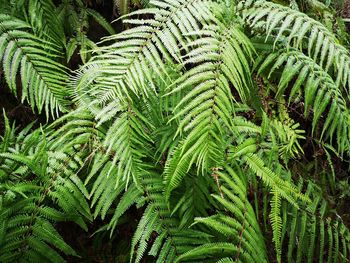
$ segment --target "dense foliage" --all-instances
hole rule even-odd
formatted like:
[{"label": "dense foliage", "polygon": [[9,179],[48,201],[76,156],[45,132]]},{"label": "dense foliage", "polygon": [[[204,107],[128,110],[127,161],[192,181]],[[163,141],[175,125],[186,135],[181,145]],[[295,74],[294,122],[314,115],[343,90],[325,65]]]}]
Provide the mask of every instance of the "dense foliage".
[{"label": "dense foliage", "polygon": [[[350,3],[346,1],[186,0],[112,1],[106,12],[107,1],[55,0],[0,0],[0,51],[2,90],[9,89],[24,105],[29,105],[39,120],[26,126],[13,124],[4,111],[4,130],[0,145],[0,262],[296,262],[350,262],[350,186],[348,182],[350,149],[350,62],[348,24]],[[112,24],[108,21],[113,16],[119,19]]]}]

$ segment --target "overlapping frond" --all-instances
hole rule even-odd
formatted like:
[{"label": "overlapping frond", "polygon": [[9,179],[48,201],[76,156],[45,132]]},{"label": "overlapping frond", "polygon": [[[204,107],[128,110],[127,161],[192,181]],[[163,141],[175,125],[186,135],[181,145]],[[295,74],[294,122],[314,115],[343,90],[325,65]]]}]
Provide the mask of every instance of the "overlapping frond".
[{"label": "overlapping frond", "polygon": [[208,240],[209,235],[200,231],[188,229],[189,228],[180,228],[177,216],[171,214],[163,193],[164,184],[160,174],[154,173],[150,173],[144,177],[143,181],[145,192],[145,199],[149,202],[138,225],[133,237],[131,255],[135,262],[140,262],[146,252],[155,258],[157,262],[175,262],[175,259],[181,254],[196,246],[204,244]]},{"label": "overlapping frond", "polygon": [[[246,73],[249,72],[249,61],[252,50],[251,45],[238,28],[234,25],[227,28],[211,26],[195,33],[197,39],[187,45],[193,49],[184,57],[184,65],[196,65],[177,80],[171,87],[175,86],[169,94],[180,93],[183,99],[175,106],[173,119],[178,121],[178,128],[175,135],[183,139],[180,145],[174,150],[173,157],[168,160],[166,171],[167,195],[177,186],[181,179],[194,163],[203,175],[210,169],[221,164],[224,158],[223,154],[226,144],[225,140],[232,132],[232,118],[234,113],[233,100],[245,100],[249,91],[250,78]],[[230,84],[237,90],[239,97],[235,98],[231,95]]]},{"label": "overlapping frond", "polygon": [[10,16],[0,14],[0,59],[3,63],[3,68],[6,80],[12,92],[17,93],[17,74],[19,74],[21,79],[21,97],[22,101],[27,100],[33,109],[35,108],[40,112],[45,111],[46,115],[58,116],[59,112],[67,110],[70,103],[68,99],[70,95],[67,89],[67,84],[68,76],[67,69],[61,64],[56,61],[60,54],[56,45],[48,40],[43,40],[28,32],[30,28],[29,24]]},{"label": "overlapping frond", "polygon": [[[54,226],[56,222],[70,221],[75,222],[83,228],[87,229],[85,221],[91,219],[90,210],[86,200],[89,194],[77,174],[82,164],[82,152],[71,147],[71,152],[50,152],[45,138],[38,129],[35,133],[23,134],[18,138],[22,143],[21,148],[11,148],[19,144],[10,144],[5,137],[1,146],[7,145],[0,154],[1,162],[0,168],[2,176],[0,178],[0,190],[2,203],[0,211],[1,224],[0,239],[0,262],[65,262],[61,253],[68,255],[77,256],[76,252],[65,242]],[[12,134],[8,130],[6,134]]]},{"label": "overlapping frond", "polygon": [[[238,160],[248,165],[250,171],[261,179],[263,183],[273,191],[278,188],[278,193],[292,204],[297,206],[298,199],[306,201],[307,199],[297,188],[293,183],[287,180],[280,173],[281,171],[270,166],[270,162],[264,161],[269,159],[265,155],[274,150],[276,140],[270,140],[274,135],[272,128],[269,134],[264,135],[268,137],[266,142],[260,142],[260,147],[263,149],[259,149],[258,140],[261,140],[262,130],[257,128],[254,135],[251,130],[245,130],[241,129],[234,132],[236,137],[232,143],[238,145],[229,145],[227,152],[227,162],[234,163]],[[249,123],[246,119],[247,125]]]},{"label": "overlapping frond", "polygon": [[298,210],[285,204],[285,209],[282,209],[283,226],[282,235],[283,239],[288,241],[288,246],[285,246],[285,253],[287,262],[348,262],[350,250],[350,232],[348,228],[344,223],[339,215],[329,207],[320,190],[313,182],[307,182],[307,194],[314,201],[303,210]]},{"label": "overlapping frond", "polygon": [[211,243],[207,243],[201,246],[195,248],[185,253],[178,257],[176,262],[218,262],[222,260],[225,262],[229,260],[236,262],[268,262],[264,240],[253,209],[247,198],[247,181],[242,174],[237,174],[230,166],[225,166],[225,171],[218,171],[217,175],[220,180],[220,187],[222,192],[221,196],[213,195],[222,208],[218,210],[218,214],[208,217],[195,219],[196,222],[206,225],[210,229],[214,229],[217,234]]},{"label": "overlapping frond", "polygon": [[[124,31],[119,34],[105,38],[105,41],[109,41],[116,42],[98,49],[102,54],[96,57],[82,68],[76,80],[76,97],[81,98],[92,93],[94,98],[100,102],[117,97],[122,100],[131,93],[139,94],[148,94],[151,90],[156,91],[154,74],[165,81],[167,80],[167,73],[166,64],[173,59],[180,61],[180,55],[179,46],[186,47],[187,34],[195,30],[200,29],[202,25],[214,19],[209,9],[210,1],[190,0],[192,1],[175,0],[177,1],[151,1],[151,7],[143,10],[136,11],[130,15],[130,18],[123,21],[136,26]],[[132,15],[141,15],[150,17],[153,19],[134,19]]]},{"label": "overlapping frond", "polygon": [[266,38],[272,37],[276,43],[278,41],[283,43],[288,47],[294,47],[306,51],[307,56],[311,58],[325,70],[335,77],[337,86],[341,85],[349,92],[350,82],[350,56],[348,50],[340,44],[336,37],[321,23],[311,18],[302,12],[277,4],[263,0],[255,1],[249,0],[247,1],[242,1],[238,7],[244,20],[252,29],[254,34],[260,35]]},{"label": "overlapping frond", "polygon": [[314,131],[322,116],[328,109],[328,113],[323,122],[322,136],[324,134],[328,137],[332,138],[336,135],[339,151],[343,152],[348,149],[349,145],[348,127],[349,119],[349,113],[346,101],[341,91],[328,73],[319,66],[309,57],[298,51],[291,50],[287,52],[278,52],[269,54],[260,67],[259,74],[264,73],[269,77],[273,78],[274,73],[280,72],[278,88],[276,95],[277,97],[282,96],[286,93],[286,90],[290,88],[289,97],[289,103],[295,101],[302,93],[304,96],[304,114],[307,116],[311,108],[313,112],[313,129]]},{"label": "overlapping frond", "polygon": [[31,27],[33,30],[35,35],[41,38],[46,39],[53,43],[57,44],[57,47],[61,46],[61,50],[65,43],[65,37],[63,28],[56,14],[55,15],[56,8],[51,0],[29,0],[28,5],[28,14],[30,19]]},{"label": "overlapping frond", "polygon": [[266,125],[269,127],[270,137],[272,142],[278,149],[280,155],[286,163],[287,163],[290,158],[296,158],[300,156],[304,152],[302,148],[302,141],[305,140],[305,131],[300,128],[300,124],[295,122],[291,119],[284,120],[283,122],[276,119],[270,120],[265,116],[263,116],[267,119],[263,120],[267,122],[262,125]]},{"label": "overlapping frond", "polygon": [[110,167],[105,175],[106,177],[113,176],[115,179],[115,185],[119,185],[119,181],[126,181],[127,185],[131,179],[138,185],[139,178],[142,171],[143,163],[142,159],[150,156],[149,152],[151,149],[151,144],[152,140],[147,131],[150,124],[145,122],[140,113],[130,109],[120,113],[120,115],[116,117],[114,122],[108,130],[104,139],[101,145],[104,155],[97,159],[96,162],[101,162],[100,166],[105,166],[102,164],[109,160],[108,155],[111,159]]},{"label": "overlapping frond", "polygon": [[[267,1],[151,0],[146,8],[121,17],[128,25],[126,30],[106,38],[96,46],[88,37],[89,18],[93,18],[111,34],[114,30],[103,17],[79,0],[58,3],[56,20],[53,1],[28,0],[29,12],[25,10],[23,20],[0,13],[0,56],[6,81],[13,92],[21,90],[21,98],[39,111],[56,116],[63,111],[71,111],[50,125],[36,129],[31,125],[18,133],[5,116],[5,131],[0,144],[0,262],[64,262],[65,256],[79,256],[60,234],[55,224],[70,220],[88,232],[88,222],[93,221],[95,234],[117,238],[132,215],[130,249],[130,262],[248,262],[313,262],[347,262],[350,254],[350,233],[327,190],[336,191],[336,179],[329,187],[322,178],[322,191],[316,185],[320,165],[324,176],[330,163],[334,179],[337,171],[331,163],[341,163],[350,150],[349,139],[348,89],[350,85],[349,54],[327,27],[299,11]],[[61,48],[66,47],[66,61],[73,63],[79,45],[83,65],[71,79],[71,87],[67,90],[68,71],[62,64]],[[128,14],[131,1],[118,1],[121,13]],[[308,186],[295,186],[295,179],[308,176]],[[315,165],[316,175],[308,175]],[[69,102],[71,93],[75,95],[75,101]],[[13,10],[8,3],[3,9]]]},{"label": "overlapping frond", "polygon": [[174,215],[174,214],[179,216],[179,229],[185,228],[190,226],[194,221],[194,217],[204,217],[208,216],[208,211],[211,207],[210,204],[214,201],[210,194],[213,189],[219,190],[217,185],[214,179],[216,178],[216,174],[212,173],[212,178],[204,176],[197,176],[196,174],[184,178],[184,182],[181,187],[177,190],[172,203],[173,208],[171,214]]}]

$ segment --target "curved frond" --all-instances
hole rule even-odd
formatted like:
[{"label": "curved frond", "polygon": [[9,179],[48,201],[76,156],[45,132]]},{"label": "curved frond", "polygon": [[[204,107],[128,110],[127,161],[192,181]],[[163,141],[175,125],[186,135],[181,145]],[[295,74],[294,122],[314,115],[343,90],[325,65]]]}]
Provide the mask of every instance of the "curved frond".
[{"label": "curved frond", "polygon": [[267,39],[271,36],[275,42],[280,41],[288,47],[294,47],[303,50],[307,50],[306,54],[322,67],[326,71],[335,76],[337,87],[341,84],[349,92],[350,84],[350,55],[347,49],[341,45],[333,33],[328,30],[323,24],[311,18],[302,12],[277,4],[263,0],[254,1],[250,0],[246,1],[242,1],[238,8],[242,14],[243,19],[258,35],[260,30],[265,33],[261,34]]},{"label": "curved frond", "polygon": [[[189,70],[172,85],[176,87],[171,90],[170,94],[178,93],[184,94],[181,100],[174,109],[174,115],[173,119],[179,122],[176,135],[184,138],[175,151],[172,158],[176,158],[176,167],[172,167],[173,159],[169,159],[167,164],[166,175],[167,188],[166,193],[168,197],[171,191],[178,186],[181,179],[194,163],[203,175],[210,169],[216,166],[220,166],[224,158],[223,154],[226,143],[223,139],[232,132],[232,117],[234,113],[233,100],[238,99],[245,101],[249,90],[250,77],[245,73],[249,72],[249,61],[252,50],[249,40],[244,37],[239,28],[234,25],[226,29],[213,26],[209,29],[199,31],[194,34],[198,39],[188,44],[193,48],[184,58],[184,65],[191,64],[197,65]],[[232,84],[239,94],[239,98],[234,98],[231,93],[230,86]]]},{"label": "curved frond", "polygon": [[[205,1],[193,0],[189,1],[176,0],[166,1],[164,3],[159,1],[152,1],[151,7],[143,10],[136,11],[130,15],[126,22],[137,26],[124,31],[119,34],[105,38],[105,41],[112,41],[116,42],[107,46],[101,47],[98,51],[103,53],[94,58],[82,68],[76,81],[76,95],[80,100],[90,94],[101,103],[113,98],[126,99],[123,97],[134,93],[138,95],[143,94],[148,94],[151,90],[156,91],[154,76],[156,74],[166,82],[167,76],[166,63],[170,62],[172,58],[180,62],[180,56],[179,45],[186,46],[186,39],[185,35],[200,28],[202,24],[213,19],[213,15],[209,12],[210,1]],[[133,19],[132,15],[141,15],[153,17],[153,19]],[[197,10],[195,13],[188,10]]]},{"label": "curved frond", "polygon": [[48,41],[39,38],[26,31],[31,27],[27,23],[7,15],[0,15],[0,59],[3,63],[3,68],[6,80],[11,90],[16,94],[17,91],[16,80],[17,73],[21,76],[22,92],[21,97],[22,101],[27,100],[33,108],[37,108],[39,112],[45,111],[47,118],[51,113],[51,116],[58,116],[59,112],[67,110],[71,102],[67,99],[70,95],[67,88],[67,82],[68,78],[67,69],[56,61],[60,54],[55,45]]},{"label": "curved frond", "polygon": [[278,52],[269,54],[260,67],[259,72],[261,73],[265,71],[268,77],[272,77],[282,66],[283,68],[279,82],[278,89],[276,95],[278,97],[283,95],[288,87],[291,86],[289,97],[289,103],[298,99],[298,95],[302,92],[300,87],[304,87],[304,114],[307,116],[312,107],[313,112],[313,129],[314,131],[321,118],[328,108],[328,114],[324,121],[321,138],[323,134],[332,139],[336,135],[338,146],[341,153],[348,149],[349,145],[348,125],[349,121],[349,113],[346,101],[341,91],[334,82],[328,73],[326,72],[310,58],[298,51],[290,51],[286,52]]},{"label": "curved frond", "polygon": [[[244,174],[238,174],[231,168],[226,165],[225,171],[217,173],[221,185],[222,195],[220,196],[215,195],[213,196],[222,207],[222,210],[216,215],[204,218],[197,218],[196,222],[206,225],[209,228],[215,230],[218,234],[212,239],[216,241],[195,248],[185,253],[178,257],[176,262],[211,261],[218,261],[225,258],[240,262],[268,262],[264,240],[258,223],[254,211],[247,198],[247,186],[245,180],[240,177]],[[231,239],[231,243],[226,241]]]}]

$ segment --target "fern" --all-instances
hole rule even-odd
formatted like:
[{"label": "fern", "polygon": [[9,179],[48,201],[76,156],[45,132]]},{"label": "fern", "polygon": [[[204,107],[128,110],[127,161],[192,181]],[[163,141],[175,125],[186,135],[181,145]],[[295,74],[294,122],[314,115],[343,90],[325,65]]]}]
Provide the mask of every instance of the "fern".
[{"label": "fern", "polygon": [[329,108],[328,115],[324,122],[322,134],[326,133],[327,136],[332,137],[335,133],[337,134],[339,151],[344,152],[347,148],[348,135],[347,128],[348,112],[345,99],[330,76],[310,58],[297,51],[290,51],[288,52],[275,54],[274,52],[268,56],[259,69],[260,73],[268,67],[271,69],[268,74],[270,77],[282,64],[286,63],[281,75],[276,96],[281,96],[292,80],[297,78],[290,91],[289,102],[293,101],[298,93],[300,93],[301,86],[304,85],[304,94],[305,116],[313,105],[314,114],[312,123],[314,131],[316,125],[319,121],[324,111]]},{"label": "fern", "polygon": [[21,77],[22,91],[21,97],[22,101],[27,100],[33,108],[35,107],[40,112],[45,110],[47,117],[51,114],[53,116],[57,116],[59,112],[68,110],[70,104],[66,97],[70,95],[66,87],[68,78],[67,69],[62,65],[55,61],[60,54],[53,44],[47,40],[43,40],[27,32],[30,27],[27,23],[7,15],[0,15],[0,48],[0,58],[3,62],[3,68],[5,72],[5,78],[11,90],[16,94],[16,76],[19,71]]},{"label": "fern", "polygon": [[277,261],[281,263],[282,244],[281,246],[282,226],[282,220],[280,216],[281,200],[279,193],[279,191],[273,190],[273,196],[271,200],[271,212],[270,216],[273,232],[273,240],[275,244],[275,248],[277,256]]},{"label": "fern", "polygon": [[[212,259],[218,260],[227,257],[233,261],[250,262],[267,262],[267,257],[265,249],[265,244],[257,221],[253,209],[246,198],[246,182],[240,176],[243,174],[238,174],[229,167],[225,167],[226,171],[217,173],[223,184],[221,188],[223,192],[222,196],[213,195],[214,197],[222,207],[222,213],[206,218],[197,218],[196,222],[204,224],[221,234],[214,239],[216,243],[210,243],[200,246],[181,255],[177,260],[178,262],[189,261],[208,261]],[[230,242],[218,242],[220,235],[226,240],[234,240]]]},{"label": "fern", "polygon": [[[348,199],[346,194],[340,195],[339,180],[345,181],[349,151],[348,109],[349,59],[345,35],[330,23],[333,9],[316,1],[240,1],[186,0],[112,1],[126,26],[113,26],[93,8],[103,2],[74,0],[54,1],[31,0],[5,2],[0,2],[0,48],[3,76],[11,91],[37,111],[57,119],[51,123],[40,126],[34,123],[20,130],[5,115],[4,122],[5,130],[0,142],[0,262],[64,262],[72,256],[82,261],[117,260],[135,262],[349,262],[350,242],[346,206]],[[93,242],[68,244],[59,227],[68,221],[79,226]],[[97,44],[92,41],[96,23],[104,28],[106,36]],[[103,257],[91,258],[90,250],[103,249]],[[131,238],[120,243],[125,234]],[[305,13],[305,4],[312,8]]]},{"label": "fern", "polygon": [[[287,213],[285,217],[287,221],[285,223],[290,232],[288,244],[288,262],[294,262],[294,258],[297,262],[301,262],[304,260],[307,262],[313,262],[315,261],[324,262],[324,260],[333,261],[347,262],[349,250],[347,243],[349,236],[349,231],[340,218],[336,217],[332,219],[331,212],[328,208],[328,205],[321,195],[322,194],[318,188],[314,183],[310,182],[308,184],[307,194],[313,195],[313,203],[308,206],[306,210],[300,211],[288,208],[284,213]],[[327,257],[323,252],[328,250],[329,251]],[[295,240],[299,240],[299,244],[296,244]]]},{"label": "fern", "polygon": [[[75,173],[80,164],[79,153],[71,150],[71,154],[56,152],[51,154],[48,150],[48,145],[38,129],[37,132],[22,136],[23,147],[18,151],[7,147],[1,154],[1,171],[6,172],[9,176],[1,178],[0,187],[3,198],[0,216],[2,224],[0,237],[1,245],[0,258],[2,262],[11,262],[16,261],[23,262],[27,261],[64,262],[63,258],[57,250],[67,255],[77,256],[76,252],[66,243],[54,227],[54,223],[70,220],[75,222],[87,230],[85,220],[91,220],[90,210],[86,201],[87,191]],[[65,176],[60,175],[62,171]]]},{"label": "fern", "polygon": [[28,11],[31,25],[35,35],[41,38],[43,38],[56,43],[58,45],[65,45],[65,40],[63,28],[61,27],[60,22],[58,18],[55,14],[55,6],[51,0],[47,1],[39,0],[29,0],[28,7]]},{"label": "fern", "polygon": [[[92,91],[99,102],[104,102],[109,99],[115,98],[124,99],[124,95],[130,96],[130,92],[137,94],[149,94],[144,81],[149,81],[154,91],[156,89],[155,84],[152,76],[154,72],[161,76],[165,81],[167,72],[163,56],[168,62],[172,56],[179,61],[178,41],[183,46],[185,46],[185,39],[183,35],[187,34],[198,28],[197,23],[205,23],[205,21],[209,21],[214,18],[205,14],[210,14],[208,5],[196,4],[198,0],[193,0],[184,4],[180,1],[170,1],[163,4],[160,2],[152,2],[152,7],[144,10],[137,11],[133,14],[147,15],[154,16],[156,20],[141,21],[131,18],[124,21],[134,25],[142,24],[141,25],[104,39],[107,41],[117,41],[119,42],[100,48],[102,55],[94,59],[91,63],[87,63],[81,71],[76,81],[76,96],[81,99],[82,96],[86,97]],[[103,83],[104,88],[100,89],[100,85],[94,86],[90,86],[94,80],[98,80],[98,83]],[[189,8],[197,8],[202,11],[193,14],[189,13]],[[139,39],[136,41],[132,40],[135,36]],[[164,9],[164,5],[169,8]],[[157,16],[158,13],[162,15]]]},{"label": "fern", "polygon": [[[213,167],[220,166],[223,159],[222,153],[225,145],[222,139],[229,135],[232,125],[231,117],[234,113],[233,102],[229,85],[234,85],[242,100],[245,100],[250,79],[243,73],[249,71],[248,67],[249,63],[245,57],[251,55],[251,46],[249,42],[235,26],[223,30],[219,27],[214,30],[203,29],[194,35],[199,38],[188,44],[194,49],[184,58],[184,64],[199,64],[187,72],[175,82],[176,88],[170,92],[172,93],[190,90],[186,94],[174,109],[174,119],[179,120],[178,129],[175,135],[185,137],[174,155],[176,168],[172,168],[172,159],[169,160],[169,166],[166,172],[166,179],[168,186],[166,192],[167,196],[177,185],[180,180],[194,163],[203,174]],[[222,134],[222,137],[217,137],[216,134]]]},{"label": "fern", "polygon": [[[162,194],[163,190],[163,184],[159,174],[150,173],[149,176],[144,178],[146,198],[149,202],[134,234],[132,241],[132,246],[131,255],[136,251],[135,262],[140,262],[144,253],[149,245],[147,241],[155,230],[157,237],[152,246],[149,253],[157,258],[157,262],[174,262],[177,256],[187,251],[197,245],[202,245],[210,236],[202,232],[185,228],[179,228],[179,224],[177,219],[175,216],[171,216],[166,200]],[[137,245],[137,250],[135,250]]]},{"label": "fern", "polygon": [[[306,15],[302,13],[283,6],[262,0],[263,1],[247,1],[241,5],[243,17],[251,27],[256,30],[261,29],[265,30],[266,40],[270,35],[275,39],[275,43],[280,40],[284,42],[288,46],[302,49],[307,44],[307,55],[315,60],[326,72],[330,71],[331,66],[334,66],[331,72],[335,75],[337,87],[341,84],[345,87],[349,87],[349,53],[338,41],[332,33],[321,23],[312,19]],[[307,43],[304,42],[307,38]]]}]

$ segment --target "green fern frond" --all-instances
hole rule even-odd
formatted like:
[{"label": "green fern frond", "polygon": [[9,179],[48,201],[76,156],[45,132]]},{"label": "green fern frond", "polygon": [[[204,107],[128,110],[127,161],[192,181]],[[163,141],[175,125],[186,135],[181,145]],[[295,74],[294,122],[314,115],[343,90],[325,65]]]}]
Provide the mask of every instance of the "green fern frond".
[{"label": "green fern frond", "polygon": [[0,15],[0,60],[3,61],[3,68],[6,80],[13,93],[17,94],[16,79],[18,72],[21,76],[22,92],[21,97],[22,101],[27,100],[33,109],[36,108],[40,112],[45,111],[47,118],[50,113],[53,117],[58,116],[60,111],[66,111],[71,103],[67,98],[71,95],[66,88],[68,78],[67,69],[55,61],[60,54],[55,45],[48,41],[42,40],[27,32],[30,27],[27,23],[6,15]]},{"label": "green fern frond", "polygon": [[308,200],[308,198],[301,194],[295,186],[284,180],[272,171],[267,167],[265,165],[263,161],[254,153],[250,153],[244,156],[245,160],[252,171],[258,175],[262,180],[265,184],[273,189],[278,189],[279,194],[284,198],[294,205],[298,207],[296,200],[300,199],[303,200]]},{"label": "green fern frond", "polygon": [[350,84],[349,71],[350,59],[349,52],[343,47],[332,33],[321,23],[313,19],[301,12],[276,4],[264,0],[254,1],[250,0],[244,2],[239,6],[239,10],[241,10],[243,19],[251,26],[254,31],[263,30],[266,39],[270,36],[275,39],[275,43],[278,41],[285,43],[287,47],[294,47],[302,50],[306,44],[307,47],[307,55],[317,63],[327,72],[331,72],[335,77],[337,87],[341,84],[348,89]]},{"label": "green fern frond", "polygon": [[[189,262],[205,261],[216,262],[229,259],[241,262],[268,262],[263,237],[253,209],[247,199],[247,191],[246,184],[243,174],[238,174],[231,168],[225,165],[225,172],[218,172],[217,175],[220,181],[222,192],[221,196],[215,195],[213,196],[223,208],[219,214],[205,218],[197,218],[196,222],[201,223],[221,234],[214,237],[215,242],[211,242],[193,249],[185,253],[178,257],[176,262],[191,261]],[[228,243],[227,240],[233,240]]]},{"label": "green fern frond", "polygon": [[[288,247],[287,258],[288,262],[304,262],[312,262],[316,261],[323,262],[327,259],[327,262],[346,262],[346,256],[349,255],[349,238],[350,232],[339,217],[331,218],[331,213],[326,202],[317,186],[313,182],[308,182],[307,194],[313,199],[312,203],[306,207],[306,210],[298,210],[292,207],[289,207],[285,210],[281,210],[287,220],[285,223],[287,227]],[[325,251],[328,251],[327,258],[325,254]],[[339,229],[342,229],[340,234]]]},{"label": "green fern frond", "polygon": [[115,34],[115,31],[109,22],[99,13],[92,9],[86,9],[87,13],[100,25],[110,34],[112,35]]},{"label": "green fern frond", "polygon": [[[164,82],[168,78],[167,74],[166,63],[171,62],[171,57],[180,62],[180,56],[179,45],[185,47],[186,39],[185,35],[199,28],[199,25],[214,19],[209,10],[209,2],[205,3],[194,0],[185,2],[176,0],[163,2],[155,1],[151,3],[152,7],[142,10],[136,11],[128,16],[139,15],[144,15],[154,17],[154,19],[127,19],[126,22],[137,26],[113,36],[105,38],[105,41],[118,41],[115,43],[98,49],[102,54],[92,59],[92,61],[86,64],[80,72],[75,82],[77,98],[88,97],[87,95],[93,91],[93,98],[103,102],[109,99],[117,97],[122,100],[131,93],[140,94],[148,94],[151,90],[156,91],[154,76],[155,72]],[[193,13],[188,10],[194,8],[202,11]],[[91,86],[96,79],[99,84]],[[137,40],[133,39],[137,36]]]},{"label": "green fern frond", "polygon": [[[0,138],[0,262],[61,262],[82,255],[81,261],[180,262],[287,262],[347,262],[350,254],[350,234],[347,224],[346,207],[348,184],[338,184],[337,179],[347,176],[346,159],[350,153],[348,101],[350,57],[345,45],[347,36],[341,36],[341,41],[330,30],[339,31],[337,22],[333,28],[329,14],[314,13],[313,9],[303,13],[305,6],[298,1],[241,1],[187,0],[115,1],[128,29],[116,26],[121,32],[116,34],[106,19],[92,8],[103,3],[99,0],[66,0],[62,1],[22,0],[6,3],[0,0],[0,56],[3,76],[11,91],[39,112],[46,112],[47,118],[66,113],[52,123],[36,129],[34,122],[20,131],[4,117],[4,135]],[[80,227],[93,242],[68,245],[60,232],[63,222],[71,222]],[[112,34],[96,44],[90,39],[97,23]],[[91,258],[90,249],[103,251],[101,258]],[[71,78],[65,64],[78,69]],[[146,9],[138,9],[143,2],[148,4]],[[131,238],[122,241],[125,234]]]},{"label": "green fern frond", "polygon": [[349,146],[347,129],[349,117],[348,108],[342,93],[327,72],[326,72],[310,58],[298,51],[291,51],[287,52],[279,52],[270,54],[262,64],[259,70],[260,73],[269,68],[268,76],[270,76],[278,70],[281,66],[285,64],[279,82],[278,89],[276,96],[282,96],[289,84],[293,82],[289,97],[289,103],[296,100],[296,96],[300,91],[302,86],[304,86],[304,103],[305,115],[307,115],[311,106],[314,112],[312,125],[314,131],[323,113],[329,108],[328,115],[324,122],[322,133],[331,138],[336,134],[339,152],[344,152]]},{"label": "green fern frond", "polygon": [[[77,150],[73,146],[64,148],[67,152],[49,151],[52,142],[48,142],[40,129],[26,135],[29,129],[25,128],[15,141],[1,141],[7,145],[1,154],[0,171],[6,171],[10,176],[0,177],[0,194],[5,197],[0,209],[0,218],[3,223],[0,233],[0,261],[5,262],[34,262],[38,260],[46,262],[65,262],[61,254],[77,256],[76,252],[65,242],[54,226],[56,222],[72,221],[80,225],[83,229],[87,229],[86,222],[92,219],[87,201],[88,192],[77,174],[83,164],[84,150]],[[19,143],[22,147],[17,147]]]},{"label": "green fern frond", "polygon": [[48,41],[53,42],[57,44],[57,46],[65,46],[65,39],[63,27],[62,27],[58,18],[55,14],[56,8],[51,0],[29,0],[28,5],[28,14],[30,19],[31,27],[33,30],[35,35],[43,39],[47,39]]},{"label": "green fern frond", "polygon": [[[282,98],[278,103],[279,117],[268,117],[266,113],[263,111],[260,136],[267,141],[262,143],[261,147],[267,147],[271,149],[271,151],[277,152],[287,166],[289,159],[296,159],[302,156],[303,152],[302,143],[305,138],[305,131],[300,128],[300,124],[295,122],[289,115],[284,101]],[[256,141],[260,139],[258,138],[249,138],[235,148],[233,147],[231,151],[234,154],[227,156],[230,158],[234,158],[240,149],[245,154],[250,152],[252,153],[257,152],[257,148]]]},{"label": "green fern frond", "polygon": [[275,244],[275,249],[277,256],[277,261],[281,263],[282,246],[281,242],[282,230],[282,220],[280,215],[281,203],[281,199],[279,193],[279,191],[273,190],[272,189],[273,198],[272,196],[271,203],[271,210],[270,217],[273,233],[273,240]]},{"label": "green fern frond", "polygon": [[106,154],[111,154],[113,158],[110,170],[107,174],[107,178],[109,176],[111,171],[115,166],[118,176],[116,179],[116,185],[118,185],[119,180],[129,182],[131,178],[137,185],[142,171],[142,158],[148,156],[147,152],[149,148],[150,143],[152,140],[146,132],[147,126],[142,120],[137,112],[129,111],[125,112],[118,116],[112,127],[108,130],[103,146],[106,150]]},{"label": "green fern frond", "polygon": [[200,176],[193,175],[185,178],[184,187],[181,187],[178,191],[176,200],[178,200],[177,203],[172,210],[172,215],[176,214],[179,215],[179,229],[185,228],[190,226],[194,221],[194,217],[203,217],[208,216],[207,210],[210,209],[210,203],[212,203],[212,199],[210,193],[210,189],[215,188],[212,178]]},{"label": "green fern frond", "polygon": [[[167,205],[167,201],[163,194],[163,189],[164,185],[161,177],[159,173],[152,172],[145,175],[142,182],[144,187],[145,200],[140,200],[142,205],[146,200],[148,204],[142,216],[132,239],[131,260],[135,262],[140,262],[147,250],[149,250],[149,255],[155,256],[156,262],[174,262],[177,256],[196,246],[204,244],[208,239],[210,235],[197,230],[192,230],[185,228],[179,228],[179,224],[177,216],[175,214],[171,215],[170,211]],[[157,236],[153,241],[152,236]]]},{"label": "green fern frond", "polygon": [[239,94],[241,99],[245,100],[248,89],[248,84],[251,80],[242,72],[247,72],[249,64],[248,60],[251,53],[251,46],[248,39],[244,38],[238,27],[232,26],[224,30],[218,26],[211,29],[199,31],[194,34],[199,39],[190,42],[188,46],[195,47],[184,57],[184,64],[199,64],[188,71],[173,84],[177,87],[172,89],[170,94],[179,93],[185,93],[182,99],[174,109],[174,115],[173,119],[179,122],[176,134],[184,138],[179,146],[176,155],[176,168],[171,168],[173,160],[168,160],[168,168],[166,169],[167,195],[177,186],[184,174],[188,172],[192,164],[196,165],[199,173],[206,174],[210,168],[220,166],[223,159],[224,143],[220,138],[230,135],[233,124],[231,119],[234,113],[233,102],[236,99],[231,96],[230,83],[234,86]]}]

